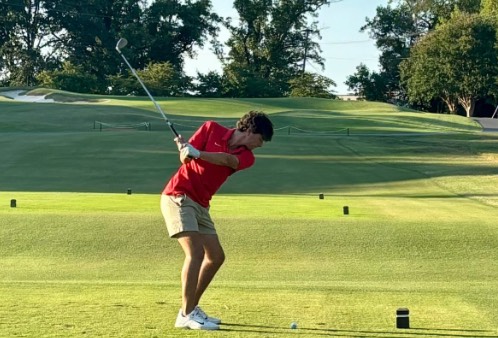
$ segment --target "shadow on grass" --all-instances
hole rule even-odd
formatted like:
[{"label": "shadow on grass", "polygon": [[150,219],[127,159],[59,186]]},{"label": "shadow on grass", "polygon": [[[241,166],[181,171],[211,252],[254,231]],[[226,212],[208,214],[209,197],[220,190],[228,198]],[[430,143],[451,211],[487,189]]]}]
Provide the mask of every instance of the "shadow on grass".
[{"label": "shadow on grass", "polygon": [[415,328],[399,330],[390,332],[388,331],[361,330],[347,330],[322,328],[310,328],[304,327],[294,330],[284,327],[265,325],[244,324],[234,323],[222,323],[223,331],[266,334],[277,334],[288,335],[290,331],[291,333],[309,334],[315,336],[330,336],[353,337],[372,337],[372,335],[383,337],[398,338],[411,336],[424,337],[422,336],[455,337],[484,338],[498,338],[498,335],[492,335],[494,332],[487,330],[451,329],[425,328]]}]

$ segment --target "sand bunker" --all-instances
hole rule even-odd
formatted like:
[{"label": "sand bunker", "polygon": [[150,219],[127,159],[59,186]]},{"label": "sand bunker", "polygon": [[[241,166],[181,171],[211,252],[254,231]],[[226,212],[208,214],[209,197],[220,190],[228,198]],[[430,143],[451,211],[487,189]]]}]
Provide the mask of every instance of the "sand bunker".
[{"label": "sand bunker", "polygon": [[0,92],[0,95],[10,98],[17,101],[27,102],[48,103],[52,103],[56,102],[52,99],[47,99],[46,100],[45,95],[23,95],[24,90],[13,90],[15,91],[10,91]]}]

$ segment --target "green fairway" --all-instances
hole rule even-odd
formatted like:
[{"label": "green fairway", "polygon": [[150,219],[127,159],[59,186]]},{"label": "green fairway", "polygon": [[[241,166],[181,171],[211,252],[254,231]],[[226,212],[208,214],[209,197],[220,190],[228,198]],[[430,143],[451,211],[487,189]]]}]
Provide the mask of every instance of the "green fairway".
[{"label": "green fairway", "polygon": [[[309,99],[159,99],[160,103],[187,136],[207,118],[231,125],[246,110],[257,109],[269,112],[278,130],[273,141],[256,151],[257,161],[253,169],[235,174],[212,201],[212,213],[228,259],[200,304],[207,312],[224,320],[219,332],[180,331],[172,328],[180,305],[180,269],[184,257],[178,244],[168,238],[159,207],[160,190],[179,165],[171,134],[147,98],[91,97],[92,103],[20,103],[0,97],[0,267],[0,337],[418,337],[498,337],[498,134],[482,134],[474,123],[462,117],[409,112],[387,104]],[[152,131],[125,130],[101,131],[92,128],[95,120],[119,124],[152,122]],[[409,307],[411,329],[401,330],[395,327],[396,308]],[[16,199],[17,208],[10,208],[10,200]],[[343,215],[343,206],[349,206],[349,215]],[[292,322],[298,323],[298,330],[289,329]]]}]

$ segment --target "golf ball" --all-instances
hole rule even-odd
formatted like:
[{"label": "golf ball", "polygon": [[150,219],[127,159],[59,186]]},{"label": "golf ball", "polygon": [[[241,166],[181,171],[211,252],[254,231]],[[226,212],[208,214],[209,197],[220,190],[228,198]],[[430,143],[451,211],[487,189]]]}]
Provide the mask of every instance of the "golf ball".
[{"label": "golf ball", "polygon": [[297,329],[297,323],[296,322],[292,322],[290,325],[290,328],[293,329]]}]

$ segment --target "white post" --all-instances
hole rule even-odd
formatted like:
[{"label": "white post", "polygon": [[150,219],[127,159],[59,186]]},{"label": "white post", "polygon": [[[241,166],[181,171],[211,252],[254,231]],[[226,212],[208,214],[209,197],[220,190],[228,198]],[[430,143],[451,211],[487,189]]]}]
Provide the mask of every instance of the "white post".
[{"label": "white post", "polygon": [[491,118],[493,118],[497,115],[498,109],[498,104],[497,106]]}]

